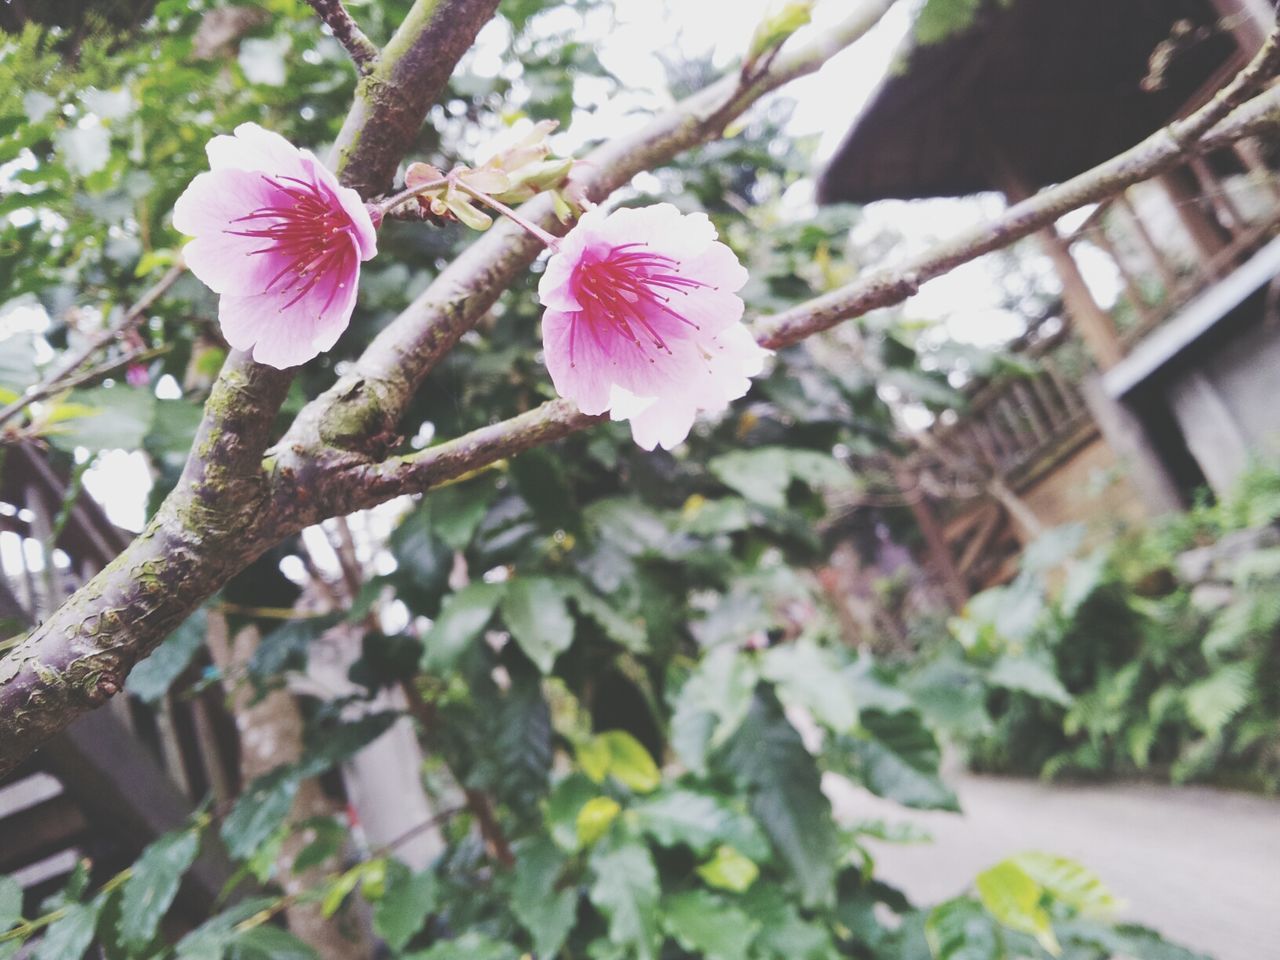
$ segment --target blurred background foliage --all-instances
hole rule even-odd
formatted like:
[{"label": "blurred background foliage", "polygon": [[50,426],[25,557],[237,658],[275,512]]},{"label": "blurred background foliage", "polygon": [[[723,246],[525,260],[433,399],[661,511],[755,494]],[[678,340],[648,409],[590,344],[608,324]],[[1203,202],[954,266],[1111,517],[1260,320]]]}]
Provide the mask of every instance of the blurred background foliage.
[{"label": "blurred background foliage", "polygon": [[[875,506],[887,455],[901,451],[899,407],[943,408],[958,401],[957,386],[1006,362],[886,312],[779,356],[770,374],[723,420],[702,424],[679,451],[644,454],[613,424],[522,456],[397,509],[348,610],[287,622],[233,614],[233,628],[256,619],[265,635],[244,677],[204,673],[200,682],[270,691],[306,668],[309,644],[339,622],[364,634],[348,699],[304,698],[313,744],[300,760],[241,787],[239,800],[152,846],[127,877],[77,876],[32,919],[20,920],[11,885],[0,879],[0,958],[43,931],[42,960],[78,958],[96,941],[109,957],[305,957],[312,951],[273,923],[285,899],[274,855],[298,825],[287,818],[299,782],[339,763],[386,728],[386,718],[344,724],[342,707],[394,687],[410,697],[429,760],[423,778],[449,843],[439,863],[415,876],[384,852],[356,851],[341,820],[313,823],[310,861],[343,860],[314,890],[327,916],[352,899],[368,903],[374,929],[393,957],[808,958],[1190,957],[1149,932],[1109,922],[1110,899],[1083,867],[1052,859],[1007,861],[978,878],[972,896],[920,908],[877,879],[872,843],[919,839],[878,822],[836,822],[821,779],[834,772],[909,808],[953,809],[957,799],[939,776],[942,737],[964,741],[981,764],[1005,769],[1100,772],[1171,764],[1178,778],[1266,755],[1265,782],[1275,785],[1274,695],[1274,653],[1262,639],[1279,619],[1266,569],[1237,574],[1258,621],[1235,625],[1197,609],[1183,584],[1153,597],[1134,586],[1159,564],[1148,540],[1079,564],[1066,598],[1046,587],[1047,562],[972,607],[961,621],[877,658],[874,643],[853,644],[817,573],[840,542],[868,549],[916,537],[903,506]],[[51,4],[24,20],[9,9],[0,67],[0,286],[9,337],[0,343],[0,388],[6,403],[126,309],[172,265],[181,243],[168,218],[174,198],[205,165],[206,140],[251,119],[321,153],[338,131],[355,83],[349,62],[302,1],[159,0],[151,4]],[[797,210],[787,191],[812,173],[811,145],[784,135],[790,104],[778,98],[753,112],[733,137],[694,152],[621,192],[624,203],[667,201],[708,213],[751,271],[748,312],[766,315],[846,282],[900,241],[890,234],[853,245],[857,209]],[[223,352],[213,295],[188,275],[148,312],[130,377],[106,368],[99,382],[35,407],[17,429],[78,478],[104,449],[142,450],[152,477],[151,510],[176,479]],[[603,0],[503,0],[500,20],[459,70],[407,160],[469,163],[492,136],[531,119],[568,123],[618,90],[590,41],[610,20]],[[553,394],[539,358],[536,270],[510,290],[427,381],[403,426],[402,447],[420,447],[531,408]],[[335,350],[302,369],[282,417],[321,391],[471,238],[464,228],[388,222],[365,273],[354,322]],[[222,843],[245,883],[203,927],[168,941],[159,923],[199,845]],[[251,610],[291,606],[307,588],[273,569],[306,551],[292,542],[232,584],[217,602]],[[155,700],[200,656],[201,613],[130,681],[134,695]],[[386,40],[409,0],[352,0],[351,9],[376,43]],[[921,40],[964,26],[974,3],[929,0]],[[669,60],[669,90],[679,96],[713,76],[710,61]],[[510,851],[509,864],[487,849],[470,795],[479,793]],[[1134,650],[1109,646],[1118,611],[1138,625]],[[1163,693],[1208,663],[1215,666],[1205,689]],[[1227,516],[1208,509],[1187,523],[1225,533]],[[1217,642],[1197,641],[1196,624],[1211,621]]]}]

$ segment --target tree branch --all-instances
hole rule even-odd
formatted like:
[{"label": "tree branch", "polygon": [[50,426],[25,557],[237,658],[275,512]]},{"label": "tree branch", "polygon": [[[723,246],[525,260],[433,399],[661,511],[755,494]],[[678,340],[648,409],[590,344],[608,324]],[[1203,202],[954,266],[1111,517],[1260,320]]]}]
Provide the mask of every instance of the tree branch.
[{"label": "tree branch", "polygon": [[[281,462],[302,475],[310,461],[330,459],[332,469],[344,469],[379,452],[367,442],[371,436],[392,436],[413,394],[427,374],[542,252],[542,244],[503,218],[444,269],[431,286],[377,336],[350,372],[303,410],[281,444]],[[630,135],[620,137],[594,150],[578,167],[572,182],[594,200],[599,202],[638,173],[666,163],[684,151],[720,136],[727,125],[762,97],[797,78],[814,72],[833,56],[866,34],[893,4],[894,0],[864,0],[839,26],[812,43],[778,57],[769,70],[745,82],[735,73],[691,96]],[[539,196],[520,207],[520,216],[554,233],[564,233],[547,196]],[[354,457],[333,451],[335,446],[354,453]]]},{"label": "tree branch", "polygon": [[[1011,207],[995,220],[936,247],[898,267],[886,269],[757,323],[757,342],[771,350],[793,345],[812,335],[876,309],[896,305],[915,294],[922,283],[1034,233],[1073,210],[1100,200],[1176,166],[1186,155],[1175,134],[1163,130],[1138,146],[1079,176]],[[559,399],[520,415],[416,453],[370,465],[359,465],[335,479],[333,508],[346,512],[369,507],[401,494],[423,492],[538,445],[560,439],[600,421],[603,417],[583,415],[569,400]],[[1200,148],[1214,150],[1250,135],[1274,134],[1280,127],[1280,90],[1278,86],[1248,102],[1197,142]],[[1198,114],[1184,121],[1187,129],[1195,129]]]},{"label": "tree branch", "polygon": [[346,50],[361,76],[367,75],[374,69],[379,53],[377,47],[364,33],[346,9],[341,0],[306,0],[320,18],[330,29],[333,35]]},{"label": "tree branch", "polygon": [[[213,389],[180,482],[143,531],[124,552],[72,596],[0,662],[0,780],[47,738],[121,690],[128,671],[203,601],[268,548],[310,522],[315,507],[304,498],[265,509],[272,492],[270,472],[276,464],[262,459],[293,374],[257,364],[236,350],[228,358]],[[497,0],[419,0],[382,55],[376,69],[362,81],[336,147],[338,178],[348,185],[362,186],[388,179],[456,63],[497,4]]]}]

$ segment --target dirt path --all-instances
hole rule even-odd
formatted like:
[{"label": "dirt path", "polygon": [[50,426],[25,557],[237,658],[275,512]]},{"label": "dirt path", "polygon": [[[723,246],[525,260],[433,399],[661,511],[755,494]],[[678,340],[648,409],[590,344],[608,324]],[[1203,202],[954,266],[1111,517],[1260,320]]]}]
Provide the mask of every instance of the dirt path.
[{"label": "dirt path", "polygon": [[1038,849],[1072,857],[1095,870],[1126,905],[1121,918],[1154,927],[1172,940],[1203,951],[1218,960],[1280,960],[1280,800],[1193,787],[1179,788],[1131,784],[1095,786],[1049,785],[1029,781],[966,775],[954,778],[965,814],[913,813],[879,799],[843,781],[827,785],[841,820],[871,817],[919,823],[934,835],[934,845],[878,846],[880,874],[920,903],[934,903],[960,893],[981,870],[1011,853]]}]

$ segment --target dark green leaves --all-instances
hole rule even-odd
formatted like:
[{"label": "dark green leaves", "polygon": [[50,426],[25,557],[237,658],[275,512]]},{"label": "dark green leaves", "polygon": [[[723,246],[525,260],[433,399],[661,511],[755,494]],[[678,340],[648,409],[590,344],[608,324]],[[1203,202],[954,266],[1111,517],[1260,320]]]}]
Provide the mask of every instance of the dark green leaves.
[{"label": "dark green leaves", "polygon": [[890,714],[868,711],[862,718],[861,736],[843,738],[838,741],[836,762],[849,762],[851,773],[874,793],[912,808],[958,810],[958,802],[954,794],[940,779],[937,772],[940,756],[937,742],[921,722],[919,715],[909,712]]},{"label": "dark green leaves", "polygon": [[199,849],[199,836],[194,830],[165,836],[148,846],[134,866],[133,872],[122,889],[118,930],[120,943],[127,949],[139,951],[149,943],[156,934],[160,922],[177,893],[181,879],[194,861]]},{"label": "dark green leaves", "polygon": [[517,851],[517,862],[511,890],[511,907],[516,917],[532,937],[535,954],[540,957],[556,957],[575,923],[579,896],[576,886],[563,886],[561,881],[566,865],[563,855],[549,838],[536,837],[520,845]]},{"label": "dark green leaves", "polygon": [[204,610],[198,610],[181,625],[146,658],[136,665],[130,673],[126,682],[126,690],[144,701],[154,702],[162,697],[177,678],[187,667],[204,642],[207,632],[207,617]]},{"label": "dark green leaves", "polygon": [[574,621],[568,610],[564,591],[552,580],[547,578],[529,577],[519,578],[508,584],[502,602],[502,615],[514,638],[531,661],[544,673],[550,672],[558,655],[568,649],[572,643],[574,634]]},{"label": "dark green leaves", "polygon": [[439,885],[433,873],[427,872],[411,875],[406,868],[394,861],[388,864],[388,880],[386,890],[374,909],[374,930],[393,951],[401,951],[423,927],[429,915],[436,909],[439,899]]},{"label": "dark green leaves", "polygon": [[659,879],[653,860],[647,848],[641,844],[627,843],[619,845],[602,844],[594,849],[589,863],[594,878],[590,890],[591,901],[607,919],[610,942],[627,949],[627,954],[641,960],[655,960],[661,940],[659,928]]},{"label": "dark green leaves", "polygon": [[797,734],[774,701],[758,698],[726,750],[722,763],[748,793],[751,812],[764,829],[795,882],[802,902],[808,906],[824,905],[832,901],[839,844],[828,801],[821,789],[819,770]]}]

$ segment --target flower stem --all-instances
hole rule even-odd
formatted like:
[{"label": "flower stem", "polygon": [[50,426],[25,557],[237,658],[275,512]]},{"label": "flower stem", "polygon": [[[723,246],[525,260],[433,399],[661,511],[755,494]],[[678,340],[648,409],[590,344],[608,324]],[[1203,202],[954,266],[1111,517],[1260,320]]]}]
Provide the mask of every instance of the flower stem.
[{"label": "flower stem", "polygon": [[369,205],[376,209],[384,218],[390,211],[408,201],[417,197],[424,193],[447,185],[450,181],[450,177],[446,176],[436,180],[428,181],[406,189],[385,200]]},{"label": "flower stem", "polygon": [[459,178],[454,184],[458,189],[510,219],[537,239],[554,252],[559,249],[559,239],[542,228],[523,217],[510,207],[490,196],[469,186]]}]

